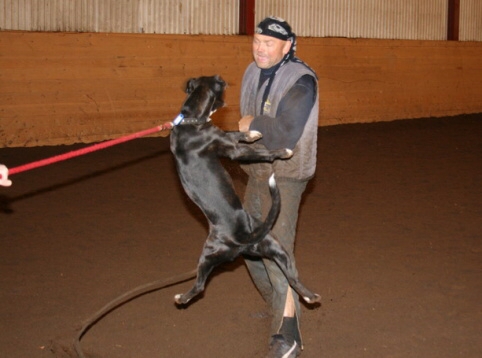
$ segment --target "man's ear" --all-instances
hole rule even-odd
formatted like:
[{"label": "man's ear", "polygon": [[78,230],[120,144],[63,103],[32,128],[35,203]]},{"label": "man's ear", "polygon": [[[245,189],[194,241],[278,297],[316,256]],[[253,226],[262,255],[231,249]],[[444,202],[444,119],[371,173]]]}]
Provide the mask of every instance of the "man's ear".
[{"label": "man's ear", "polygon": [[292,42],[289,38],[285,43],[283,47],[283,53],[284,55],[288,54],[290,50],[292,45]]}]

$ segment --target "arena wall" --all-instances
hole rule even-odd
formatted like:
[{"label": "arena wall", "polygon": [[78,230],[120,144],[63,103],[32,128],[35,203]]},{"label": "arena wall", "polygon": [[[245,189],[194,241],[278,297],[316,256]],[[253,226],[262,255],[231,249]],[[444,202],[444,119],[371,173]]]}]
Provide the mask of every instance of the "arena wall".
[{"label": "arena wall", "polygon": [[[228,83],[226,98],[227,106],[213,116],[215,123],[225,129],[234,131],[239,115],[239,91],[243,71],[251,59],[251,38],[243,36],[80,33],[45,33],[5,31],[0,33],[0,147],[51,145],[101,141],[151,127],[173,119],[177,114],[184,98],[183,86],[188,78],[204,75],[220,74]],[[327,38],[299,38],[298,53],[318,74],[320,83],[320,126],[328,125],[429,117],[436,117],[482,112],[482,42],[471,42]]]}]

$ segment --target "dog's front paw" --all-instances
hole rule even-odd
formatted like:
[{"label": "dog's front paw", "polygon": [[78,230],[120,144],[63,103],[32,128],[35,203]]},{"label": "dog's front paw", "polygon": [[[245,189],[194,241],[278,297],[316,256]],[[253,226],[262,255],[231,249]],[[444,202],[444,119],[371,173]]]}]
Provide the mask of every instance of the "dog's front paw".
[{"label": "dog's front paw", "polygon": [[261,137],[262,139],[262,133],[258,131],[252,130],[253,131],[248,131],[246,134],[246,141],[249,142],[253,142],[259,140]]},{"label": "dog's front paw", "polygon": [[282,154],[281,158],[283,159],[287,159],[292,157],[293,155],[293,151],[289,149],[285,148],[287,149],[284,149],[284,154]]}]

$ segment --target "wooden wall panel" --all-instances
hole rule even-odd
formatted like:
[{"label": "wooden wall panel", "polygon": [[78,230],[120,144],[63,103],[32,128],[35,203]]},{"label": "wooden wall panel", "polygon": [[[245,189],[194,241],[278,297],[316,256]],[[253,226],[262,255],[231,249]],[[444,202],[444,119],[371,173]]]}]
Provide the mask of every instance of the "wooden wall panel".
[{"label": "wooden wall panel", "polygon": [[[226,129],[235,129],[239,114],[239,94],[241,78],[246,65],[251,61],[251,38],[243,36],[198,36],[174,35],[62,33],[0,32],[0,147],[68,144],[76,142],[100,141],[151,127],[172,119],[176,116],[184,98],[183,85],[190,76],[221,74],[229,84],[226,95],[227,106],[214,115],[215,123]],[[320,125],[377,121],[482,112],[482,42],[415,41],[318,38],[299,38],[299,56],[317,71],[320,79],[321,108]]]},{"label": "wooden wall panel", "polygon": [[394,40],[342,39],[303,39],[299,52],[317,71],[320,77],[322,111],[320,124],[384,121],[396,119],[449,116],[464,113],[482,113],[482,44],[477,42],[420,41]]}]

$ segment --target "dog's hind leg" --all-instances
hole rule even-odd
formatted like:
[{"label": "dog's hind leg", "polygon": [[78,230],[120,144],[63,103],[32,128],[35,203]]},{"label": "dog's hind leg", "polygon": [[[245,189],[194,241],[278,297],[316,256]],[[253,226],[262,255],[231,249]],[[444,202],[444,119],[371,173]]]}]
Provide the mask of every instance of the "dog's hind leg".
[{"label": "dog's hind leg", "polygon": [[183,294],[176,294],[174,298],[177,304],[185,304],[204,290],[206,282],[210,274],[215,267],[222,263],[232,259],[231,250],[220,243],[216,242],[216,247],[210,243],[208,239],[204,246],[203,251],[199,260],[198,264],[196,281],[191,289],[187,292]]},{"label": "dog's hind leg", "polygon": [[293,268],[293,263],[283,246],[274,238],[270,235],[268,235],[258,244],[254,246],[254,250],[249,254],[260,255],[275,262],[280,268],[284,274],[290,285],[306,302],[311,304],[320,301],[321,297],[304,286],[299,279],[298,276]]},{"label": "dog's hind leg", "polygon": [[[196,281],[191,289],[187,292],[183,294],[176,294],[174,298],[175,302],[180,305],[189,303],[188,302],[200,293],[204,291],[206,281],[212,271],[214,266],[206,262],[199,262],[198,269]],[[201,260],[204,260],[204,257],[201,257]]]}]

